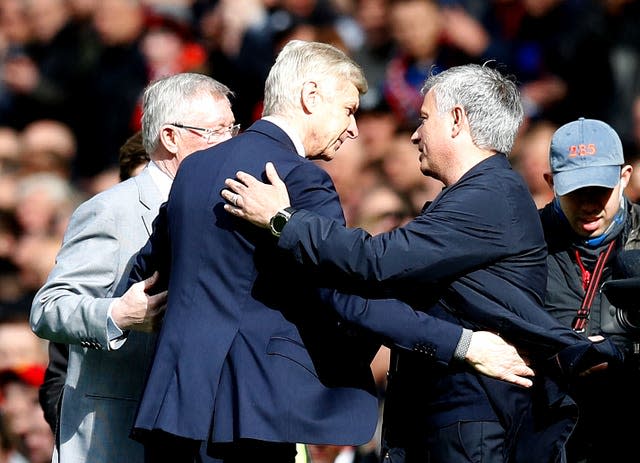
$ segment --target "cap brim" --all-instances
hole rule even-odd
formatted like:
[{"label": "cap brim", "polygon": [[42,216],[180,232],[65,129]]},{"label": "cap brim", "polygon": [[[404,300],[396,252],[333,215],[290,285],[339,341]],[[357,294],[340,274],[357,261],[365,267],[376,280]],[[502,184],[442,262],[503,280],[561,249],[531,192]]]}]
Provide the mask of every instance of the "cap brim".
[{"label": "cap brim", "polygon": [[621,166],[594,166],[564,171],[553,173],[554,188],[557,196],[562,196],[580,188],[596,186],[614,189],[620,180]]}]

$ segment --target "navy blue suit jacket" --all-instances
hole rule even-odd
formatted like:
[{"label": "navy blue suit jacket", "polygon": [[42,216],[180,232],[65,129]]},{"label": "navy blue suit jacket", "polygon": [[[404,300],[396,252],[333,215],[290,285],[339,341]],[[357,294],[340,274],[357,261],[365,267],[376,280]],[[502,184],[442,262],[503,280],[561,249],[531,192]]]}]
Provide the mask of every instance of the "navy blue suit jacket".
[{"label": "navy blue suit jacket", "polygon": [[[184,159],[173,184],[168,203],[162,208],[149,243],[140,254],[131,278],[140,279],[157,269],[168,278],[168,307],[158,339],[157,349],[135,422],[135,435],[142,436],[145,430],[159,429],[184,437],[223,443],[245,438],[279,442],[361,444],[371,439],[377,422],[377,399],[369,363],[380,343],[371,341],[371,331],[398,348],[412,350],[443,364],[449,362],[463,328],[413,310],[410,306],[393,300],[368,300],[319,287],[314,274],[306,271],[278,247],[268,230],[259,229],[225,212],[220,194],[225,180],[241,170],[263,178],[265,162],[273,161],[289,188],[292,203],[344,223],[340,202],[328,174],[318,166],[298,155],[289,137],[273,123],[259,120],[242,135]],[[354,326],[352,322],[359,323],[367,332]]]},{"label": "navy blue suit jacket", "polygon": [[[372,237],[362,230],[345,228],[336,222],[302,210],[294,214],[279,239],[279,247],[292,251],[299,262],[311,264],[321,270],[324,284],[372,297],[398,297],[431,314],[473,329],[488,329],[498,333],[521,349],[527,350],[543,371],[560,375],[545,360],[562,351],[569,354],[559,357],[565,373],[587,359],[582,355],[591,348],[590,343],[559,323],[543,310],[542,303],[546,282],[546,246],[536,208],[521,178],[512,170],[505,156],[497,154],[476,165],[455,184],[447,188],[412,222],[400,229]],[[576,409],[556,377],[552,380],[545,374],[539,374],[534,388],[528,390],[483,376],[463,364],[443,367],[411,353],[399,353],[397,360],[398,369],[390,379],[385,410],[385,435],[393,447],[419,444],[429,429],[461,420],[501,420],[508,433],[506,455],[517,455],[516,461],[555,461],[576,417]],[[538,403],[544,403],[542,415],[532,408]],[[537,454],[529,444],[542,446],[542,454]],[[535,401],[541,394],[544,401]]]}]

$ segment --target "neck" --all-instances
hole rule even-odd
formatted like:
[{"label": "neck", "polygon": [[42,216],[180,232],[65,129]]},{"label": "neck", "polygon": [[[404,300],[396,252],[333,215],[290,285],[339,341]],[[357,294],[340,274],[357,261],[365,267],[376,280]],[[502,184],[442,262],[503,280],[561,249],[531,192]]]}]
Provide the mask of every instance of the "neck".
[{"label": "neck", "polygon": [[166,174],[169,178],[174,179],[177,172],[178,164],[175,159],[165,160],[151,159],[161,171]]},{"label": "neck", "polygon": [[453,163],[446,169],[446,173],[441,180],[446,186],[451,186],[460,180],[465,174],[479,163],[496,154],[495,151],[482,150],[476,149],[470,156],[465,152],[462,156],[458,156],[453,159],[458,162]]}]

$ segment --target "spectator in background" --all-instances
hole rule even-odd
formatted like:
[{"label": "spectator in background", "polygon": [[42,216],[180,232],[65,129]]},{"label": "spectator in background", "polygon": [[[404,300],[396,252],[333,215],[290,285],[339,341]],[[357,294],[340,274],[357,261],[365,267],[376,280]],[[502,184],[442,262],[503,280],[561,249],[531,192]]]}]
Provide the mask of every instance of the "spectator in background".
[{"label": "spectator in background", "polygon": [[419,158],[416,153],[415,146],[410,142],[411,131],[398,131],[394,136],[387,152],[382,160],[382,169],[388,182],[411,206],[411,215],[414,216],[420,212],[426,202],[434,199],[444,186],[439,180],[423,175],[419,168]]},{"label": "spectator in background", "polygon": [[46,118],[59,120],[77,129],[76,121],[78,116],[80,95],[77,91],[81,83],[86,80],[88,70],[94,63],[85,61],[83,50],[85,43],[72,20],[70,10],[66,0],[31,0],[24,3],[26,18],[29,31],[29,39],[22,49],[18,51],[6,60],[3,70],[2,79],[11,93],[11,108],[4,123],[10,123],[19,130],[33,120]]},{"label": "spectator in background", "polygon": [[6,421],[8,430],[17,440],[17,447],[28,463],[50,463],[52,458],[53,440],[53,434],[44,419],[42,410],[36,400],[38,388],[42,382],[44,370],[43,364],[37,363],[14,365],[0,370],[0,411]]},{"label": "spectator in background", "polygon": [[392,230],[403,225],[416,215],[413,212],[413,206],[408,203],[397,191],[387,184],[382,183],[373,186],[365,191],[358,205],[358,209],[353,222],[353,226],[361,228],[374,235]]},{"label": "spectator in background", "polygon": [[[18,168],[20,155],[20,144],[19,133],[15,129],[8,127],[0,127],[0,177],[4,174],[15,172]],[[2,201],[0,201],[0,208],[2,208]]]},{"label": "spectator in background", "polygon": [[[15,206],[16,200],[17,176],[20,166],[20,144],[19,133],[15,129],[8,127],[0,127],[0,211],[12,211]],[[0,237],[0,254],[2,251],[2,240]],[[0,235],[2,235],[2,227],[0,224]]]},{"label": "spectator in background", "polygon": [[18,269],[18,274],[21,287],[27,299],[31,299],[35,293],[45,281],[55,262],[57,253],[60,248],[61,236],[55,236],[43,234],[22,234],[17,242],[16,247],[12,255],[12,259]]},{"label": "spectator in background", "polygon": [[391,143],[398,128],[398,122],[394,115],[384,101],[372,107],[361,107],[356,116],[359,129],[359,137],[366,153],[366,164],[365,168],[375,170],[381,173],[380,169],[385,155],[389,152]]},{"label": "spectator in background", "polygon": [[640,203],[640,154],[626,156],[628,160],[628,164],[632,166],[633,170],[629,183],[625,191],[625,194],[629,200],[633,203]]},{"label": "spectator in background", "polygon": [[19,366],[32,365],[45,365],[47,357],[46,344],[43,340],[34,335],[30,328],[28,321],[28,313],[22,312],[8,313],[0,319],[0,370],[4,370]]},{"label": "spectator in background", "polygon": [[362,97],[361,106],[361,111],[358,116],[359,125],[362,133],[361,119],[364,115],[363,111],[381,105],[384,101],[382,91],[386,67],[392,56],[394,45],[390,34],[389,17],[389,0],[358,0],[353,2],[355,11],[354,16],[362,31],[363,37],[363,42],[350,53],[364,70],[369,86],[369,91]]},{"label": "spectator in background", "polygon": [[553,190],[546,181],[545,174],[549,172],[549,148],[552,136],[557,128],[556,124],[546,121],[533,121],[525,127],[524,131],[518,135],[510,159],[513,168],[521,174],[527,185],[537,207],[542,209],[553,197]]},{"label": "spectator in background", "polygon": [[143,142],[142,131],[139,131],[127,139],[127,140],[122,146],[119,151],[119,180],[124,181],[139,174],[147,165],[150,159],[148,153],[145,151]]},{"label": "spectator in background", "polygon": [[141,49],[148,66],[148,79],[152,81],[182,72],[199,72],[204,73],[206,69],[206,56],[204,47],[195,41],[187,23],[166,14],[153,13],[147,15],[144,34],[141,40]]},{"label": "spectator in background", "polygon": [[23,455],[19,451],[19,440],[11,430],[7,422],[9,420],[0,412],[0,463],[29,463]]},{"label": "spectator in background", "polygon": [[[602,374],[584,377],[575,385],[574,396],[580,408],[580,420],[567,445],[567,462],[572,463],[598,463],[627,461],[637,449],[635,424],[640,413],[640,363],[637,332],[624,330],[615,320],[616,316],[611,307],[618,300],[600,290],[607,280],[640,277],[640,205],[630,203],[624,195],[633,168],[625,162],[621,140],[611,126],[599,120],[581,118],[561,126],[553,135],[549,152],[551,171],[546,177],[556,196],[540,213],[548,248],[548,272],[545,305],[549,313],[584,337],[602,335],[613,339],[625,353],[626,365],[609,369]],[[636,308],[638,299],[635,292],[630,300]]]},{"label": "spectator in background", "polygon": [[47,119],[40,119],[29,123],[20,133],[20,142],[21,146],[20,157],[20,175],[26,175],[38,173],[48,173],[56,175],[67,182],[71,180],[71,168],[74,163],[77,150],[76,137],[69,126],[59,121]]},{"label": "spectator in background", "polygon": [[440,40],[443,26],[441,12],[437,2],[430,0],[395,0],[390,3],[389,15],[390,31],[396,46],[396,50],[393,57],[387,64],[383,89],[384,98],[394,113],[401,125],[411,124],[418,119],[422,97],[419,90],[432,68],[441,69],[446,66],[443,60]]},{"label": "spectator in background", "polygon": [[[24,9],[24,0],[2,0],[0,3],[0,76],[4,76],[5,68],[6,64],[17,56],[21,55],[25,45],[30,39],[30,33],[26,16]],[[10,88],[3,77],[0,77],[0,124],[5,125],[9,125],[13,122],[9,120],[14,103],[14,96]]]},{"label": "spectator in background", "polygon": [[56,175],[48,173],[37,173],[20,178],[17,185],[16,196],[15,214],[23,233],[27,235],[42,235],[60,238],[64,232],[68,218],[76,204],[77,197],[69,182]]},{"label": "spectator in background", "polygon": [[[585,114],[600,119],[606,118],[613,95],[613,82],[612,69],[609,57],[609,41],[603,15],[602,2],[591,0],[576,2],[568,0],[523,0],[524,13],[519,19],[515,34],[510,40],[509,72],[514,73],[519,80],[527,117],[548,119],[559,125]],[[586,61],[595,72],[576,72]],[[568,22],[574,26],[567,28]]]},{"label": "spectator in background", "polygon": [[74,164],[74,180],[81,189],[85,189],[92,177],[109,168],[117,168],[117,154],[120,147],[137,129],[138,124],[136,107],[143,90],[149,81],[147,64],[140,48],[140,41],[143,36],[145,23],[145,11],[140,0],[100,0],[97,5],[93,17],[93,24],[98,34],[100,49],[96,63],[84,85],[77,89],[84,104],[81,109],[82,119],[76,134],[78,138],[78,155]]},{"label": "spectator in background", "polygon": [[359,138],[346,140],[337,156],[329,162],[322,160],[313,161],[330,175],[340,199],[346,222],[350,224],[354,222],[354,218],[365,191],[378,181],[377,172],[366,168],[368,154]]},{"label": "spectator in background", "polygon": [[609,57],[613,73],[614,89],[613,97],[608,103],[607,120],[620,135],[623,143],[632,139],[634,130],[632,120],[627,116],[634,111],[633,107],[640,92],[640,31],[637,26],[640,22],[640,3],[636,0],[607,0],[602,2],[605,12],[606,36],[610,44]]}]

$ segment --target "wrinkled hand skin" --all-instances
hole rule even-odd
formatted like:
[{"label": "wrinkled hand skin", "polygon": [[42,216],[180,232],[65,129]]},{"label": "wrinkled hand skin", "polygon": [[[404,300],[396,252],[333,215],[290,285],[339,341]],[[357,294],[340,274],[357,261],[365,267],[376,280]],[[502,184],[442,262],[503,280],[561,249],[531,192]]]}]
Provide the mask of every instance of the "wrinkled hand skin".
[{"label": "wrinkled hand skin", "polygon": [[236,179],[226,179],[225,184],[228,188],[221,191],[221,196],[228,202],[224,206],[225,210],[262,228],[268,228],[270,219],[280,210],[291,205],[286,185],[279,177],[275,168],[272,163],[266,163],[265,170],[267,177],[271,184],[264,183],[247,173],[240,171],[236,174]]},{"label": "wrinkled hand skin", "polygon": [[167,291],[163,291],[157,294],[149,294],[150,291],[157,282],[159,277],[158,272],[155,272],[152,276],[131,286],[122,296],[115,301],[112,310],[112,317],[117,326],[123,330],[131,330],[145,332],[150,332],[157,331],[161,324],[166,309]]},{"label": "wrinkled hand skin", "polygon": [[479,331],[473,333],[470,345],[465,360],[479,372],[488,376],[515,384],[524,387],[530,387],[534,384],[531,379],[535,374],[518,352],[513,346],[507,343],[499,336],[493,333],[484,331]]}]

